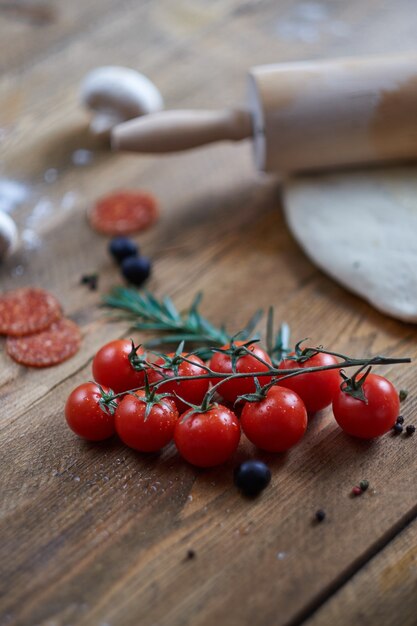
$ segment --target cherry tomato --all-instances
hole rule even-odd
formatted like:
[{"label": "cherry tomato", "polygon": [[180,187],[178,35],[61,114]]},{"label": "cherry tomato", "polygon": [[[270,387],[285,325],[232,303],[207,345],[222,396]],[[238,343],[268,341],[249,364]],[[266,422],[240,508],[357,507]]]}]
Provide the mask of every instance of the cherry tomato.
[{"label": "cherry tomato", "polygon": [[184,413],[176,425],[174,436],[175,443],[180,454],[190,463],[199,467],[211,467],[225,463],[234,453],[238,447],[240,436],[240,426],[238,420],[233,412],[224,406],[216,404],[203,413],[193,413],[192,409]]},{"label": "cherry tomato", "polygon": [[174,402],[169,398],[163,398],[152,406],[148,415],[145,415],[147,406],[145,399],[145,392],[142,390],[125,396],[116,410],[115,421],[116,431],[123,442],[129,447],[142,452],[157,452],[172,440],[176,423],[179,416]]},{"label": "cherry tomato", "polygon": [[[175,393],[188,402],[195,405],[200,405],[209,387],[210,381],[207,377],[206,379],[201,379],[173,382],[167,382],[158,386],[158,393]],[[178,376],[199,376],[207,373],[202,366],[204,363],[198,356],[182,353],[182,356],[193,362],[191,363],[184,361],[178,365]],[[150,370],[148,375],[150,383],[162,380],[163,376],[157,370]],[[175,396],[173,398],[180,414],[189,409],[190,407]],[[162,373],[166,376],[173,377],[174,373],[172,369],[164,369]],[[160,365],[164,363],[164,359],[160,358],[155,363]],[[168,354],[167,358],[174,358],[175,354]]]},{"label": "cherry tomato", "polygon": [[369,439],[383,435],[393,427],[400,412],[400,404],[398,394],[392,383],[385,378],[375,374],[369,374],[362,387],[367,403],[351,396],[340,389],[333,400],[333,413],[340,427],[347,433],[360,438]]},{"label": "cherry tomato", "polygon": [[[289,378],[285,379],[279,384],[286,388],[291,389],[300,396],[304,403],[309,414],[314,413],[330,405],[340,386],[340,377],[338,369],[302,374]],[[293,369],[325,366],[337,364],[337,358],[331,355],[322,353],[318,353],[302,363],[288,359],[284,359],[279,365],[279,369]]]},{"label": "cherry tomato", "polygon": [[273,386],[268,391],[265,398],[258,402],[246,402],[241,413],[241,422],[242,430],[251,442],[261,449],[271,452],[283,452],[295,445],[303,436],[307,427],[307,412],[304,404],[296,393],[283,387]]},{"label": "cherry tomato", "polygon": [[[256,344],[247,347],[254,356],[247,354],[238,357],[236,364],[236,373],[248,373],[268,371],[272,365],[268,354]],[[234,403],[238,396],[255,392],[256,388],[253,377],[244,377],[224,382],[218,389],[219,394],[227,401]],[[231,355],[220,352],[215,352],[210,361],[210,368],[215,372],[233,374]],[[262,386],[270,382],[271,377],[263,376],[258,380]],[[263,364],[254,357],[258,357],[265,361],[268,365]],[[245,342],[239,341],[234,344],[241,347]],[[214,378],[211,383],[215,384],[220,381]],[[222,348],[228,348],[228,345]]]},{"label": "cherry tomato", "polygon": [[[67,400],[65,407],[65,415],[68,425],[78,436],[91,441],[98,441],[106,439],[112,436],[115,432],[114,419],[114,415],[106,412],[100,407],[99,402],[101,395],[100,389],[95,383],[86,383],[79,386],[72,391]],[[105,393],[109,392],[109,389],[102,387]]]},{"label": "cherry tomato", "polygon": [[[132,344],[130,340],[124,339],[112,341],[103,346],[96,354],[93,360],[92,369],[94,380],[103,386],[104,385],[110,388],[116,393],[121,393],[125,391],[136,389],[144,385],[144,372],[135,370],[130,363],[129,356],[132,350]],[[136,351],[139,356],[144,354],[144,349],[141,347]]]}]

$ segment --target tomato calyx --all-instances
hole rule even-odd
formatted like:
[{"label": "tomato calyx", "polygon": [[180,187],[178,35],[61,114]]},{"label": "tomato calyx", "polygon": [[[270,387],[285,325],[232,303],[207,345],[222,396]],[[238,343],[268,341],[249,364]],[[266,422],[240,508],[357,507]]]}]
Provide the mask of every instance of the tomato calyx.
[{"label": "tomato calyx", "polygon": [[241,402],[249,402],[251,403],[260,402],[265,399],[268,392],[271,387],[276,384],[276,380],[274,379],[266,385],[262,386],[259,381],[258,377],[254,377],[253,379],[256,389],[256,391],[252,393],[240,395],[235,401],[234,406]]},{"label": "tomato calyx", "polygon": [[131,351],[128,356],[129,361],[132,367],[136,371],[145,371],[148,367],[146,359],[146,355],[143,353],[138,355],[138,351],[141,347],[141,344],[135,345],[133,340],[131,340]]},{"label": "tomato calyx", "polygon": [[179,377],[179,367],[185,360],[182,355],[184,348],[185,342],[181,341],[177,348],[175,352],[172,356],[166,354],[158,353],[154,353],[162,363],[158,363],[156,367],[160,370],[161,375],[167,377],[162,370],[167,370],[173,373],[175,377]]},{"label": "tomato calyx", "polygon": [[[212,351],[214,353],[221,353],[230,356],[232,372],[237,374],[236,368],[238,360],[243,356],[252,355],[250,347],[260,341],[259,339],[253,339],[246,341],[243,343],[237,344],[235,340],[238,335],[235,335],[231,340],[228,347],[222,348],[213,348]],[[262,360],[255,356],[260,362]]]},{"label": "tomato calyx", "polygon": [[219,405],[218,403],[213,401],[215,390],[213,387],[205,395],[200,405],[196,405],[189,402],[184,399],[174,392],[176,397],[180,399],[185,404],[190,407],[191,411],[187,410],[183,417],[182,417],[181,421],[185,421],[194,415],[199,414],[205,413]]},{"label": "tomato calyx", "polygon": [[[359,370],[356,371],[352,377],[347,376],[343,370],[340,370],[340,374],[343,380],[340,386],[341,391],[346,394],[368,405],[368,401],[365,395],[363,387],[366,380],[372,369],[372,366],[369,366],[363,374],[362,372],[366,366],[362,366]],[[361,376],[358,378],[359,374]]]},{"label": "tomato calyx", "polygon": [[304,363],[310,359],[318,354],[322,348],[320,345],[318,348],[305,347],[307,348],[301,348],[302,343],[308,340],[308,338],[305,338],[296,343],[293,356],[292,354],[285,358],[295,361],[299,363]]},{"label": "tomato calyx", "polygon": [[144,419],[145,422],[147,420],[151,412],[153,407],[156,405],[164,404],[168,407],[168,404],[163,402],[165,398],[172,398],[174,394],[168,393],[157,393],[157,387],[150,387],[148,377],[146,373],[145,375],[144,395],[135,394],[135,397],[141,402],[146,404]]},{"label": "tomato calyx", "polygon": [[99,405],[102,410],[107,414],[113,415],[118,405],[118,401],[116,396],[113,390],[109,389],[107,392],[97,383],[90,381],[98,387],[100,394]]}]

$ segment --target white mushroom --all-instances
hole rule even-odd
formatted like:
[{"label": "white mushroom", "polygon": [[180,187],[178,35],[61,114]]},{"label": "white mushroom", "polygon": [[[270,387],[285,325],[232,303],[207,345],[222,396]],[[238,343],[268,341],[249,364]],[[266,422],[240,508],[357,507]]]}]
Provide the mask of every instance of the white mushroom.
[{"label": "white mushroom", "polygon": [[96,135],[107,135],[113,126],[127,120],[149,113],[160,111],[163,107],[163,102],[161,94],[152,82],[144,75],[132,69],[118,66],[104,66],[95,69],[88,73],[82,83],[80,95],[82,104],[95,113],[90,125],[91,132]]},{"label": "white mushroom", "polygon": [[0,262],[9,255],[14,252],[17,247],[18,241],[18,232],[17,227],[14,221],[7,213],[0,211]]}]

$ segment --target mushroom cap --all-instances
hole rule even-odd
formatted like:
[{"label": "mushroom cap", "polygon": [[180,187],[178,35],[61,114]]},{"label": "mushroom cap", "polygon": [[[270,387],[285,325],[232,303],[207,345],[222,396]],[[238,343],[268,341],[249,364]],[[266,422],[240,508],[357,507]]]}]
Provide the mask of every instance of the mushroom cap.
[{"label": "mushroom cap", "polygon": [[163,106],[163,99],[157,88],[147,77],[133,69],[119,66],[104,66],[95,69],[88,73],[81,84],[80,96],[82,104],[97,114],[90,125],[93,132],[100,133],[108,131],[116,124],[142,115],[161,110]]},{"label": "mushroom cap", "polygon": [[7,213],[0,211],[0,261],[1,261],[14,251],[17,247],[18,241],[18,232],[17,227],[14,221]]}]

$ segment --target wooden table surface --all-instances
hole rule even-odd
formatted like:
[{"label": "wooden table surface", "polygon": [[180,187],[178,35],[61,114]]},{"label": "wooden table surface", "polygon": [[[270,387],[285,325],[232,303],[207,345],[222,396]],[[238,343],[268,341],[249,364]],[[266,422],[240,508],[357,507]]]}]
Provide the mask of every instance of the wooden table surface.
[{"label": "wooden table surface", "polygon": [[[291,324],[293,338],[311,337],[313,341],[356,356],[377,354],[417,357],[416,328],[386,318],[332,282],[308,261],[291,237],[282,218],[278,181],[254,172],[249,145],[218,145],[174,157],[155,158],[112,154],[96,147],[86,133],[88,117],[78,104],[78,87],[85,73],[99,64],[119,64],[138,68],[152,78],[163,92],[167,107],[216,107],[240,102],[244,94],[244,75],[248,66],[273,61],[412,50],[417,23],[414,0],[293,1],[243,0],[163,0],[158,2],[126,0],[0,1],[0,177],[24,182],[28,198],[14,214],[20,226],[40,237],[40,247],[24,250],[1,268],[1,289],[30,284],[47,287],[61,299],[67,313],[80,324],[84,336],[81,352],[59,367],[33,372],[12,363],[0,350],[1,624],[102,626],[235,625],[416,625],[417,533],[416,438],[387,436],[372,443],[354,441],[340,433],[329,411],[313,418],[303,443],[284,456],[266,457],[273,471],[272,485],[257,501],[245,501],[232,486],[232,464],[209,471],[198,471],[180,461],[171,446],[159,458],[139,456],[116,441],[93,446],[79,441],[64,425],[63,406],[70,389],[91,377],[91,356],[106,340],[127,335],[126,323],[110,323],[99,305],[101,295],[121,280],[106,251],[106,239],[92,232],[85,220],[86,208],[98,197],[118,187],[149,188],[161,201],[161,218],[156,227],[137,239],[145,253],[154,258],[154,275],[148,286],[157,294],[170,294],[180,308],[187,305],[197,290],[204,290],[203,313],[237,331],[255,309],[273,304],[278,318]],[[384,369],[396,385],[410,389],[403,413],[412,422],[416,408],[416,378],[414,365]],[[99,271],[100,292],[91,292],[79,284],[82,273]],[[76,149],[93,149],[93,160],[86,166],[73,165],[72,156]],[[349,498],[351,487],[364,477],[370,481],[370,490],[361,498]],[[316,526],[311,521],[318,507],[327,510],[326,521]],[[242,445],[239,459],[256,453],[247,445]],[[186,560],[187,549],[194,549],[197,558]]]}]

